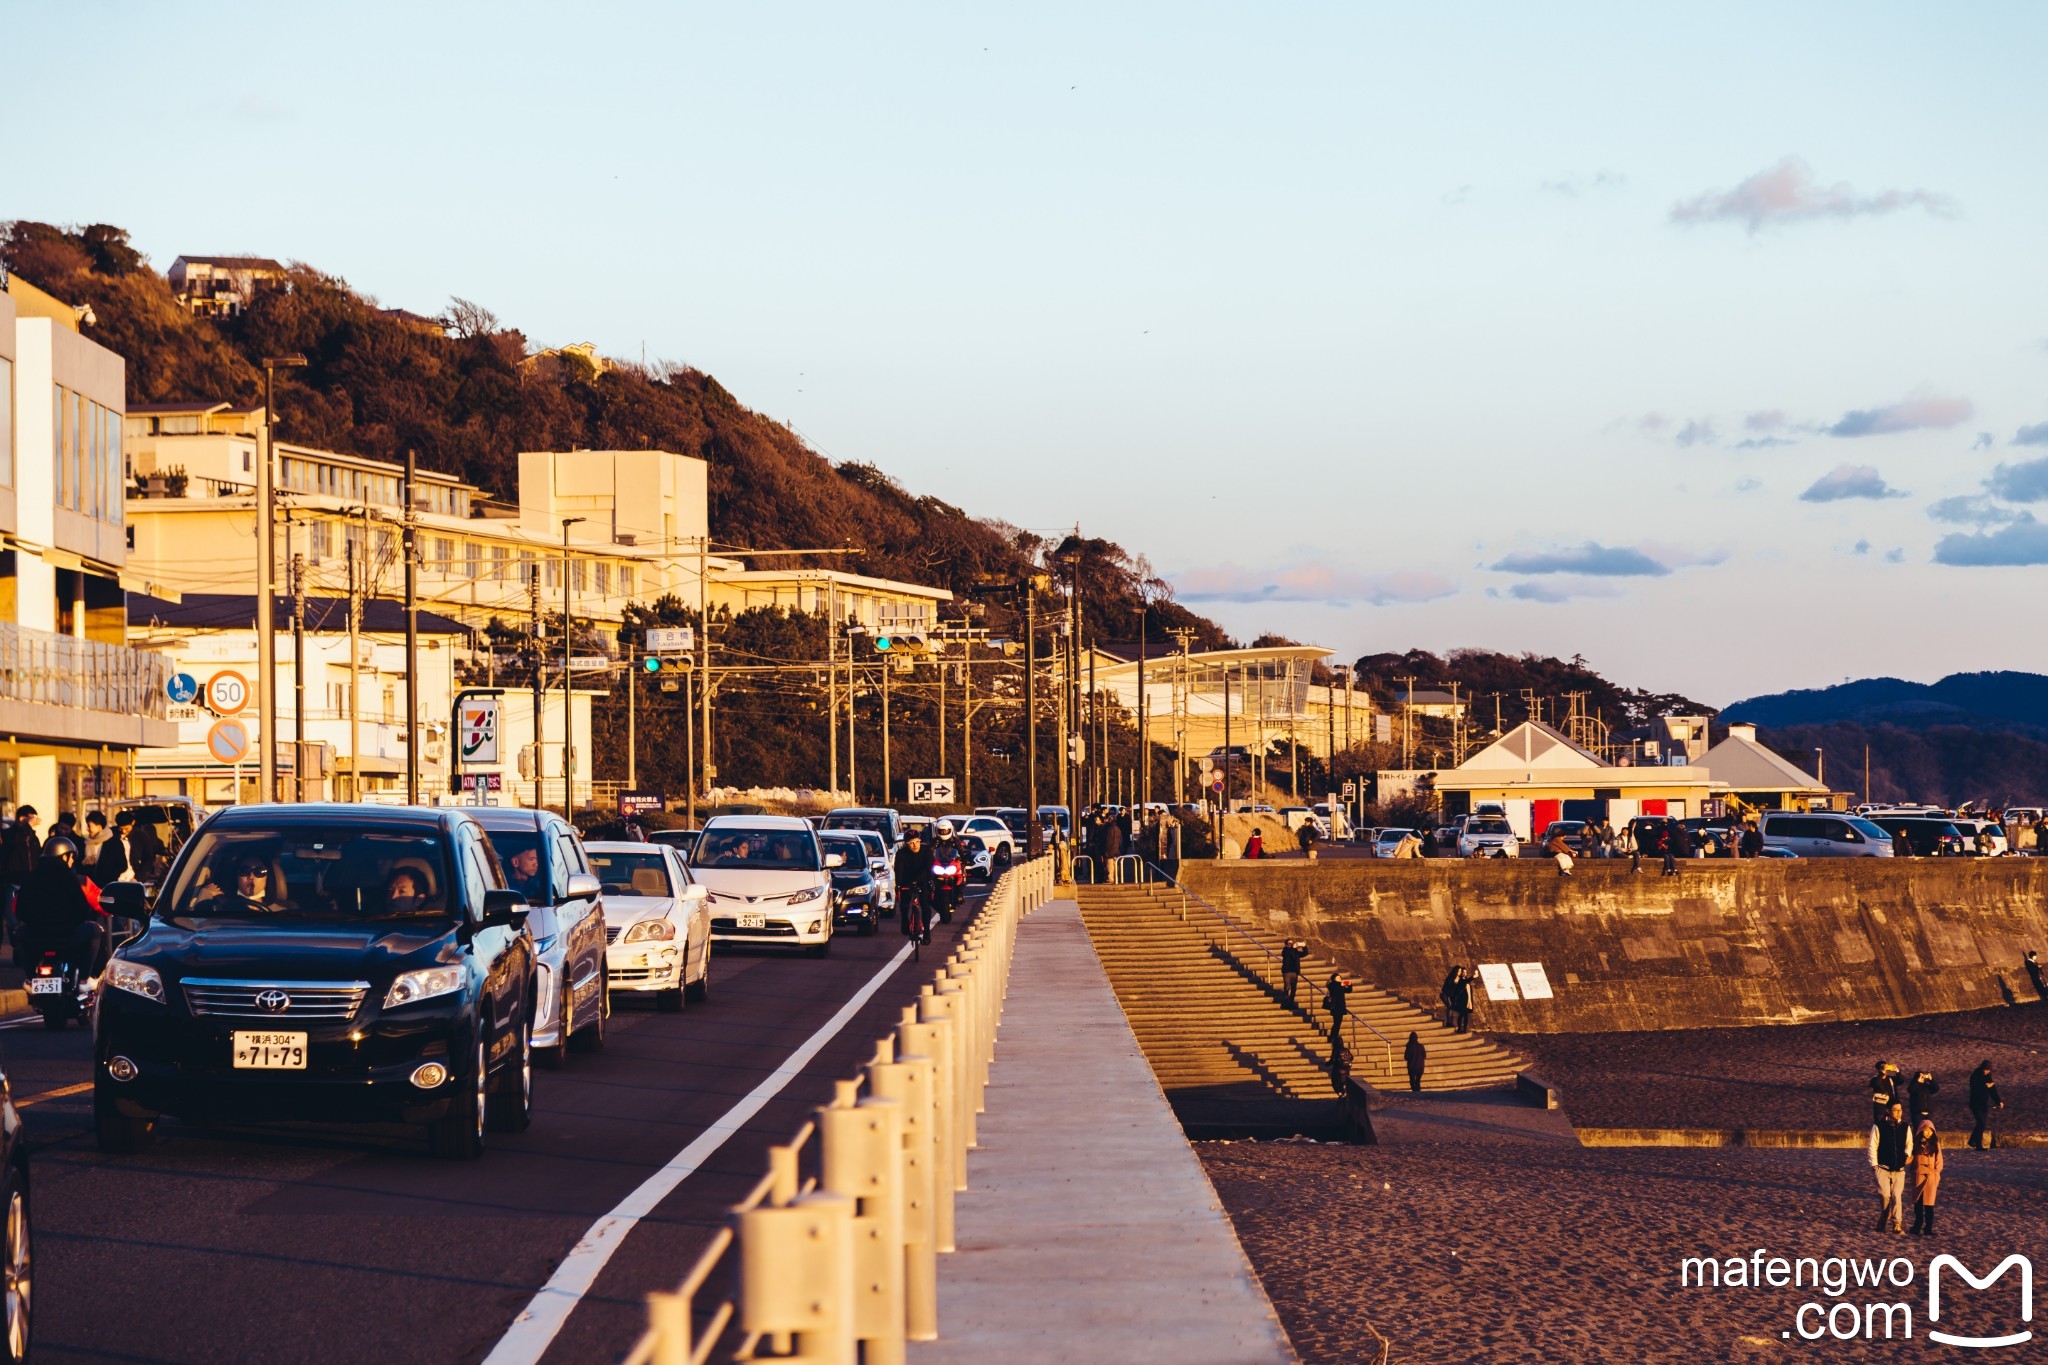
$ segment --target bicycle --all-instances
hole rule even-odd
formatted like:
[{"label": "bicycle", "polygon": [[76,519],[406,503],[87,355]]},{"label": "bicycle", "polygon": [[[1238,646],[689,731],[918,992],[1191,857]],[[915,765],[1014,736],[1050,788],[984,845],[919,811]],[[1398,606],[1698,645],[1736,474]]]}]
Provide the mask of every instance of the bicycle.
[{"label": "bicycle", "polygon": [[921,946],[931,943],[930,923],[926,907],[928,889],[921,886],[902,888],[899,897],[899,908],[902,931],[913,943],[913,961],[919,960]]}]

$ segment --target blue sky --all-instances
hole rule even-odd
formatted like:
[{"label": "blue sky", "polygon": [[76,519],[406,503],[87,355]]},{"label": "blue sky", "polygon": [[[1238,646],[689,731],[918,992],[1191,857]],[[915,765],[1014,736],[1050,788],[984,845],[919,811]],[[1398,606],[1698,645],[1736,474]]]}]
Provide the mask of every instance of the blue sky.
[{"label": "blue sky", "polygon": [[10,8],[14,108],[65,112],[8,124],[1,215],[126,225],[160,269],[179,253],[256,252],[312,262],[391,304],[432,312],[456,294],[482,302],[537,341],[695,363],[838,459],[871,460],[915,490],[1033,529],[1075,524],[1146,554],[1190,603],[1244,636],[1272,629],[1340,651],[1477,646],[1584,656],[1615,678],[1713,701],[1881,672],[1928,680],[1961,668],[2048,668],[2048,633],[2030,627],[2048,601],[2048,172],[2037,70],[2048,12],[2032,6],[1724,6],[1062,5],[151,5],[86,1]]}]

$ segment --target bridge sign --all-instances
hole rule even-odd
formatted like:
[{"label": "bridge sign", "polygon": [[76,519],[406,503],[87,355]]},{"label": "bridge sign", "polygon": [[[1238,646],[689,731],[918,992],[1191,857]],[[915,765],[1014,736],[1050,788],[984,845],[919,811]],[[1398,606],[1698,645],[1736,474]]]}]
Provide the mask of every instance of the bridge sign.
[{"label": "bridge sign", "polygon": [[690,627],[649,627],[645,633],[645,647],[648,652],[656,654],[671,653],[685,653],[694,649],[694,629]]}]

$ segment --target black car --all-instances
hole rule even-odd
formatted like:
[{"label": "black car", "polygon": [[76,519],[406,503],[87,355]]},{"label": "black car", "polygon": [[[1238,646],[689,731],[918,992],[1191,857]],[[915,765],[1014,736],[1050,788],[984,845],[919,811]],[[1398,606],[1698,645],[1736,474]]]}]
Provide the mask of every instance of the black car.
[{"label": "black car", "polygon": [[524,897],[508,887],[499,860],[477,822],[462,811],[311,804],[238,807],[217,814],[186,844],[148,907],[144,887],[120,882],[102,892],[111,913],[147,918],[143,933],[121,945],[103,975],[95,1009],[94,1113],[98,1144],[109,1152],[132,1152],[149,1137],[157,1116],[426,1124],[435,1154],[463,1160],[481,1154],[486,1127],[517,1132],[530,1122],[535,966]]},{"label": "black car", "polygon": [[845,858],[844,865],[830,869],[834,901],[834,921],[836,926],[852,925],[863,935],[873,935],[878,931],[882,909],[881,889],[870,868],[867,845],[855,834],[826,831],[818,835],[821,854],[842,853]]},{"label": "black car", "polygon": [[1894,836],[1903,834],[1909,842],[1915,857],[1964,856],[1973,850],[1973,846],[1949,819],[1937,817],[1887,817],[1872,817],[1872,822]]}]

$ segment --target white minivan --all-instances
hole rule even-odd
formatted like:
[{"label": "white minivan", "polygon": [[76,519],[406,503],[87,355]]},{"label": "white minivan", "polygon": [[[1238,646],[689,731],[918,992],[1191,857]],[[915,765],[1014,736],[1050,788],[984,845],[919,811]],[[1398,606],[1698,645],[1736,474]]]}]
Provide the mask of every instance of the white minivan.
[{"label": "white minivan", "polygon": [[714,941],[774,946],[800,946],[816,957],[828,953],[833,930],[833,897],[829,869],[844,863],[841,853],[822,854],[814,829],[800,818],[763,815],[730,815],[711,818],[690,855],[690,876],[708,890],[711,913],[711,933]]},{"label": "white minivan", "polygon": [[1859,816],[1841,812],[1770,812],[1763,813],[1761,832],[1764,849],[1780,849],[1800,858],[1833,857],[1894,857],[1891,836],[1883,828]]}]

